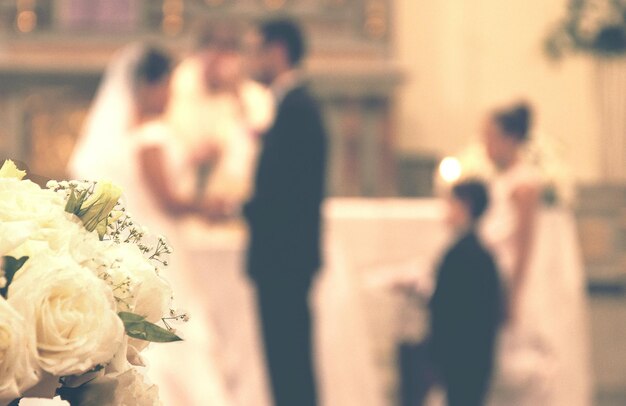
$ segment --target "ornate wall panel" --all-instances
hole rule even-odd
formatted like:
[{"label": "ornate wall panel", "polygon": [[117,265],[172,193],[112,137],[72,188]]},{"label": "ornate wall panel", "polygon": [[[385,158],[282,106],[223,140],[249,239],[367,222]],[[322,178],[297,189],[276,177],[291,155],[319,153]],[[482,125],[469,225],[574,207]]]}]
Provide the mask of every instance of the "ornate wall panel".
[{"label": "ornate wall panel", "polygon": [[391,122],[394,90],[400,81],[400,74],[390,60],[390,0],[1,0],[0,8],[0,155],[21,159],[48,176],[60,175],[104,66],[114,51],[126,43],[141,39],[157,40],[182,55],[187,48],[198,25],[231,19],[245,23],[277,15],[290,15],[302,23],[308,34],[312,53],[307,69],[314,87],[321,99],[332,137],[332,152],[330,192],[335,195],[394,195],[394,140]]}]

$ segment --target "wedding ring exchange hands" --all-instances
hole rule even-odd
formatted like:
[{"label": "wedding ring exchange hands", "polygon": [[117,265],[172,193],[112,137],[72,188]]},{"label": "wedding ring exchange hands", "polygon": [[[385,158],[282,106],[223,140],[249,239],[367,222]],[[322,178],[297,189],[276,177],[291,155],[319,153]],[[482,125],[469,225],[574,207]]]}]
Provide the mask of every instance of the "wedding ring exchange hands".
[{"label": "wedding ring exchange hands", "polygon": [[[165,208],[172,215],[178,217],[189,215],[194,215],[209,223],[219,223],[231,220],[239,216],[239,208],[240,202],[232,201],[225,197],[218,196],[206,195],[199,190],[193,197],[189,198],[177,197],[177,201],[173,205],[169,205]],[[200,145],[192,151],[188,158],[189,164],[197,168],[205,167],[210,172],[220,161],[224,155],[220,146],[213,142],[207,142]]]}]

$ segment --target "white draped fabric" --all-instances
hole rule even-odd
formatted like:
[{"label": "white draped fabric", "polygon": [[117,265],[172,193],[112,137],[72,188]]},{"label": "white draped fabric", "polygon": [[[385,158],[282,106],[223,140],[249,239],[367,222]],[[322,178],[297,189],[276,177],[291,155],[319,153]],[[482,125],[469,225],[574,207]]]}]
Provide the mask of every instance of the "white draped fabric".
[{"label": "white draped fabric", "polygon": [[[389,276],[388,267],[406,263],[416,258],[432,258],[443,244],[445,232],[441,226],[441,204],[433,201],[371,201],[357,199],[353,200],[330,200],[326,206],[326,265],[320,274],[312,291],[311,302],[315,316],[315,344],[318,384],[323,406],[383,406],[391,403],[394,368],[393,347],[397,330],[394,309],[395,300],[384,285]],[[260,341],[254,289],[245,276],[244,266],[246,235],[243,224],[210,228],[194,219],[179,225],[185,242],[184,252],[178,253],[188,258],[188,291],[176,294],[201,299],[201,306],[195,306],[195,311],[202,309],[203,314],[193,314],[190,322],[181,328],[192,336],[203,336],[203,319],[209,320],[207,326],[212,326],[219,364],[230,400],[237,406],[267,406],[271,404]],[[194,381],[193,363],[171,363],[172,372]],[[206,382],[199,380],[185,386],[202,392],[205,388]],[[202,356],[205,351],[199,341],[197,349],[185,348]]]},{"label": "white draped fabric", "polygon": [[[417,309],[418,317],[407,317],[406,302],[389,289],[389,281],[407,273],[428,274],[446,243],[447,233],[443,224],[443,202],[436,200],[392,200],[330,199],[325,206],[326,264],[318,279],[311,299],[315,314],[316,358],[319,388],[323,406],[380,406],[393,404],[396,380],[394,347],[399,340],[405,340],[409,329],[415,339],[424,334],[425,312],[423,307]],[[246,279],[243,266],[246,240],[244,227],[240,224],[216,229],[206,228],[192,221],[181,227],[186,230],[188,255],[193,264],[188,271],[193,273],[192,291],[184,293],[202,299],[206,313],[193,315],[192,321],[184,329],[193,328],[195,319],[206,317],[213,320],[220,364],[230,396],[236,405],[270,405],[259,337],[253,286]],[[537,294],[547,301],[534,303],[536,314],[559,314],[550,324],[550,342],[558,344],[558,350],[551,359],[552,379],[544,382],[563,399],[570,393],[569,401],[549,404],[584,404],[589,391],[586,335],[584,317],[583,275],[573,218],[565,209],[548,209],[541,212],[537,259],[543,264],[533,278],[542,278],[536,285],[545,291]],[[193,380],[188,365],[171,365]],[[197,390],[202,390],[204,382],[197,382]],[[571,335],[582,339],[571,340]],[[573,384],[576,390],[567,389]]]},{"label": "white draped fabric", "polygon": [[[573,218],[569,210],[558,207],[546,207],[541,205],[535,220],[532,242],[523,284],[519,295],[515,317],[504,326],[501,337],[492,405],[515,405],[578,406],[587,406],[591,404],[588,351],[588,344],[584,275]],[[508,284],[512,276],[517,253],[516,244],[516,234],[518,218],[513,198],[514,194],[520,187],[540,185],[540,178],[534,166],[521,162],[496,176],[490,182],[491,203],[483,223],[482,232],[485,242],[492,250],[500,267],[503,281]]]},{"label": "white draped fabric", "polygon": [[[434,261],[446,241],[446,229],[442,227],[443,209],[442,202],[432,200],[391,200],[333,199],[328,201],[325,208],[326,228],[326,262],[315,297],[317,329],[318,373],[324,406],[359,405],[378,406],[394,404],[395,366],[395,343],[406,336],[407,313],[402,298],[392,293],[389,282],[408,273],[430,272]],[[409,318],[409,323],[416,322],[416,328],[423,331],[424,326],[420,319]]]},{"label": "white draped fabric", "polygon": [[[371,201],[356,199],[352,200],[330,200],[326,206],[326,264],[317,281],[311,299],[315,317],[316,360],[318,375],[318,385],[323,405],[332,406],[360,405],[367,406],[383,406],[391,403],[394,374],[393,346],[397,332],[394,306],[397,302],[384,285],[391,269],[415,259],[433,258],[444,243],[445,232],[441,226],[441,203],[433,201]],[[208,228],[197,221],[189,221],[180,227],[186,237],[185,256],[189,257],[190,291],[177,293],[202,299],[204,314],[192,314],[192,320],[183,330],[203,328],[193,320],[208,318],[215,332],[218,359],[230,397],[235,405],[270,405],[255,307],[254,289],[245,276],[243,264],[246,243],[245,228],[240,224],[227,227]],[[188,364],[180,363],[171,367],[193,380],[195,375]],[[202,391],[206,383],[198,381],[190,386]],[[202,348],[197,347],[198,354],[202,354]]]},{"label": "white draped fabric", "polygon": [[493,406],[515,405],[580,406],[592,405],[590,350],[584,273],[573,216],[567,210],[556,208],[545,208],[540,211],[537,221],[536,239],[533,245],[532,256],[518,319],[518,326],[506,326],[501,342],[500,358],[492,402]]}]

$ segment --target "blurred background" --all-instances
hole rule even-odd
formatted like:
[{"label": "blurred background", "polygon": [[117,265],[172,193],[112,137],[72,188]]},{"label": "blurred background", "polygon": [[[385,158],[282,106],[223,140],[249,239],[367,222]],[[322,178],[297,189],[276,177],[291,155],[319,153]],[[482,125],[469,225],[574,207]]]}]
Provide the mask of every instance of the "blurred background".
[{"label": "blurred background", "polygon": [[575,209],[591,307],[593,373],[598,404],[626,404],[626,37],[624,15],[602,9],[610,3],[626,8],[624,0],[591,1],[561,0],[454,0],[438,1],[416,0],[0,0],[0,158],[10,157],[26,162],[33,172],[53,178],[61,178],[104,69],[115,50],[132,41],[147,39],[159,42],[181,58],[190,52],[197,26],[213,20],[232,19],[247,22],[278,14],[293,16],[302,23],[310,37],[312,55],[305,68],[322,105],[332,139],[328,194],[339,197],[433,197],[438,162],[479,140],[480,125],[490,108],[520,98],[530,101],[535,110],[537,135],[549,141],[576,187]]}]

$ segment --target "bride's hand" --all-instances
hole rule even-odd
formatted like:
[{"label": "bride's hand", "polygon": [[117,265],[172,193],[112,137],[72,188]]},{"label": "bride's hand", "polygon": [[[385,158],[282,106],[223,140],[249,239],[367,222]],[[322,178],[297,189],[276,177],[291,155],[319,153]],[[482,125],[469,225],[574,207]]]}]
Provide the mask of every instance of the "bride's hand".
[{"label": "bride's hand", "polygon": [[207,142],[195,148],[192,152],[189,158],[192,164],[197,165],[209,162],[215,162],[219,160],[222,154],[221,148],[216,144],[212,142]]},{"label": "bride's hand", "polygon": [[184,215],[189,214],[195,211],[195,207],[192,203],[182,200],[177,200],[169,202],[167,210],[171,216],[175,217],[179,217]]},{"label": "bride's hand", "polygon": [[235,217],[236,211],[232,203],[225,199],[217,198],[213,197],[204,202],[200,206],[200,213],[207,221],[215,223],[216,222],[221,222],[229,220]]}]

